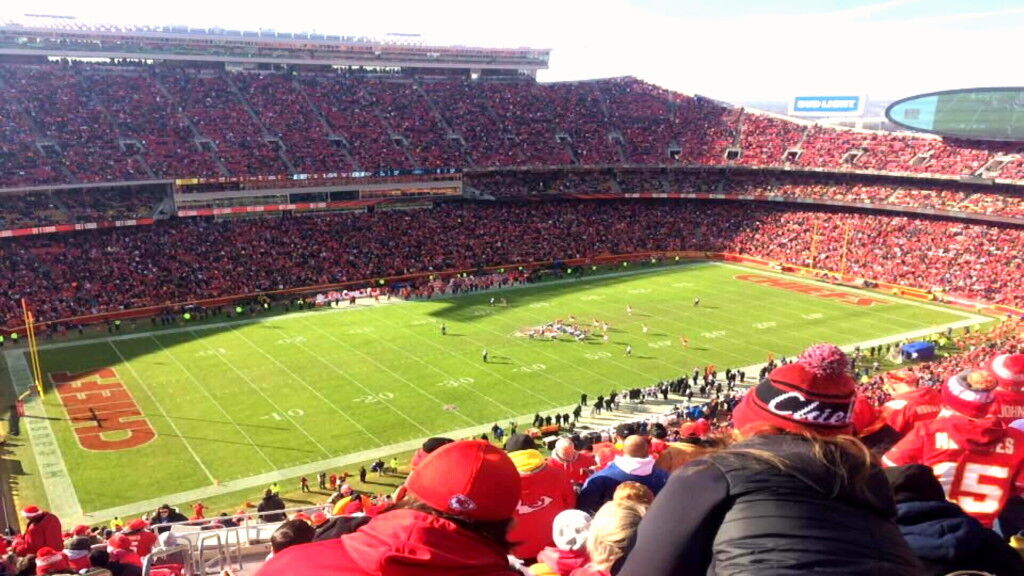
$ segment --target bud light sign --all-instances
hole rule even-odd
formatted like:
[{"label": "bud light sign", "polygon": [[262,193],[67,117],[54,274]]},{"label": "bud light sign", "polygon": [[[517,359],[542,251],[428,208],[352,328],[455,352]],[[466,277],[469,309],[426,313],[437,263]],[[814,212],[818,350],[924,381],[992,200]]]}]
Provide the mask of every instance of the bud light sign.
[{"label": "bud light sign", "polygon": [[797,96],[790,102],[789,114],[795,116],[854,116],[863,114],[866,98],[862,96]]}]

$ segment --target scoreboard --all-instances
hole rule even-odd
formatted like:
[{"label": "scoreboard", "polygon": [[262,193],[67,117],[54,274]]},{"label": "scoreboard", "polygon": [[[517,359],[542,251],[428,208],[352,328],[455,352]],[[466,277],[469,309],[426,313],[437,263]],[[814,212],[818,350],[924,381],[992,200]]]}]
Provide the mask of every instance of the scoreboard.
[{"label": "scoreboard", "polygon": [[942,136],[977,140],[1024,141],[1024,87],[1007,87],[1003,88],[984,88],[953,90],[920,95],[902,99],[891,104],[886,111],[886,117],[893,123],[914,130],[934,133]]}]

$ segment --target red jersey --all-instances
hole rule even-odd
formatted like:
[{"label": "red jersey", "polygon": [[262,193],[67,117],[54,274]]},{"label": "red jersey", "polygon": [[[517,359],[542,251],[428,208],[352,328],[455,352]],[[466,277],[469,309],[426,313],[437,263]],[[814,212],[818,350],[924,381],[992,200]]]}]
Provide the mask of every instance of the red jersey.
[{"label": "red jersey", "polygon": [[993,405],[992,413],[1001,419],[1003,423],[1009,424],[1018,419],[1024,419],[1024,392],[1015,392],[1001,388],[997,388],[995,392],[996,396],[996,401]]},{"label": "red jersey", "polygon": [[895,396],[883,405],[882,413],[888,425],[902,436],[910,431],[915,423],[933,420],[939,413],[941,409],[941,392],[938,388],[922,387]]},{"label": "red jersey", "polygon": [[157,542],[158,538],[156,534],[148,530],[140,530],[132,532],[125,532],[124,534],[131,543],[131,551],[142,557],[149,555]]},{"label": "red jersey", "polygon": [[892,466],[920,463],[931,467],[945,490],[947,498],[987,527],[991,527],[1010,496],[1022,493],[1024,486],[1024,432],[1006,427],[995,416],[973,419],[944,409],[935,419],[918,424],[883,457],[885,465]]}]

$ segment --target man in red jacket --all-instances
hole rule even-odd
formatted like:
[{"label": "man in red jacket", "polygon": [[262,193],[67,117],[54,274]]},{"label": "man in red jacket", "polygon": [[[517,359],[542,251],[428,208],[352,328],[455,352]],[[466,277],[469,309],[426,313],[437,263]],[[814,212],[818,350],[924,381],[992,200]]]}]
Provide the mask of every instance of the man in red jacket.
[{"label": "man in red jacket", "polygon": [[551,456],[548,460],[548,465],[562,469],[575,488],[581,487],[596,465],[596,460],[592,453],[577,451],[572,439],[563,437],[557,440]]},{"label": "man in red jacket", "polygon": [[901,437],[907,434],[916,423],[932,420],[937,416],[941,408],[941,393],[938,387],[919,387],[919,377],[910,369],[899,369],[882,374],[883,384],[887,392],[892,395],[891,399],[883,405],[882,412],[887,424]]},{"label": "man in red jacket", "polygon": [[562,469],[548,465],[546,460],[537,449],[532,437],[523,434],[513,434],[507,442],[505,448],[520,474],[521,490],[513,527],[509,534],[509,540],[516,543],[511,553],[518,558],[531,561],[547,546],[552,545],[552,522],[560,512],[575,507],[576,495],[571,483]]},{"label": "man in red jacket", "polygon": [[43,547],[47,547],[57,550],[63,550],[62,530],[60,521],[56,516],[49,512],[41,510],[38,506],[31,505],[24,508],[21,513],[27,520],[27,526],[21,542],[15,545],[14,551],[20,556],[35,554]]},{"label": "man in red jacket", "polygon": [[158,539],[157,535],[148,529],[148,523],[144,520],[140,518],[134,520],[129,523],[127,529],[123,533],[128,539],[131,545],[131,550],[139,556],[144,557],[150,554]]},{"label": "man in red jacket", "polygon": [[942,485],[947,497],[990,529],[1009,498],[1024,492],[1024,432],[1007,427],[989,411],[995,399],[996,378],[986,370],[973,370],[951,377],[942,389],[943,409],[935,419],[919,424],[886,454],[882,461],[889,467],[916,463],[930,466]]},{"label": "man in red jacket", "polygon": [[289,547],[277,554],[257,572],[257,576],[435,576],[514,576],[519,573],[510,568],[507,557],[509,550],[507,532],[518,503],[521,486],[520,476],[512,460],[501,450],[486,442],[467,440],[447,444],[424,458],[406,481],[408,499],[375,517],[355,531],[332,539]]}]

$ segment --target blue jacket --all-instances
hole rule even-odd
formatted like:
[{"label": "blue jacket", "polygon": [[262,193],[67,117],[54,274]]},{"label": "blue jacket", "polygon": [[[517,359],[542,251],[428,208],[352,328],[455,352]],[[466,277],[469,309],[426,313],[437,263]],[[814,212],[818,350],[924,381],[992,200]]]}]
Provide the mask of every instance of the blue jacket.
[{"label": "blue jacket", "polygon": [[999,576],[1024,574],[1024,560],[996,534],[965,513],[956,505],[947,501],[911,501],[897,504],[897,523],[903,535],[926,569],[927,574],[943,575],[956,570],[982,570]]},{"label": "blue jacket", "polygon": [[634,481],[646,486],[656,495],[665,485],[669,476],[667,471],[652,466],[650,474],[642,475],[628,473],[617,466],[616,462],[612,462],[607,467],[588,478],[581,491],[577,500],[577,508],[593,514],[606,502],[611,500],[618,485],[626,481]]}]

